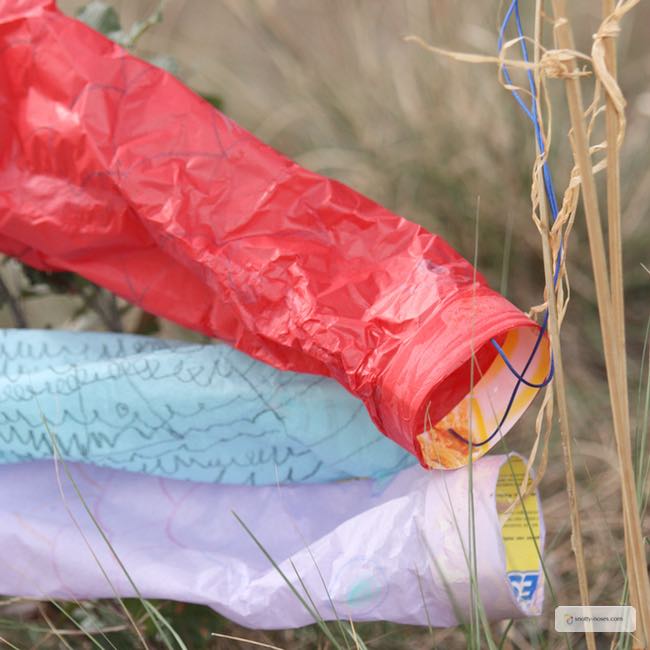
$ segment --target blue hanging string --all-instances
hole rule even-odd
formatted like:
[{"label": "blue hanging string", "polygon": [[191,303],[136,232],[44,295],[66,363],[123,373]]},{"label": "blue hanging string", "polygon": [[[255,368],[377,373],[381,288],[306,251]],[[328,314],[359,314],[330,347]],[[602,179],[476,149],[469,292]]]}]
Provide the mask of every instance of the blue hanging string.
[{"label": "blue hanging string", "polygon": [[[528,382],[525,376],[538,350],[548,326],[549,313],[547,308],[538,335],[529,357],[521,373],[516,370],[497,341],[492,337],[491,343],[517,381],[505,410],[495,430],[485,439],[479,442],[471,442],[473,446],[479,447],[489,443],[500,431],[510,412],[522,384],[534,388],[541,388],[549,384],[554,374],[554,361],[552,357],[548,375],[541,383]],[[510,86],[512,95],[533,125],[537,144],[541,157],[546,156],[545,144],[537,108],[537,91],[531,70],[526,70],[531,97],[531,107],[527,106],[519,91],[515,87],[508,69],[504,64],[502,69],[505,81]],[[500,28],[498,42],[498,51],[502,51],[506,30],[514,17],[517,32],[519,39],[522,58],[526,63],[530,62],[519,10],[519,0],[512,0]],[[548,161],[544,160],[542,167],[545,193],[548,200],[553,222],[558,219],[559,209]],[[553,282],[555,287],[559,279],[563,249],[561,244],[554,271]],[[471,441],[462,436],[450,427],[448,431],[456,438],[469,445]]]}]

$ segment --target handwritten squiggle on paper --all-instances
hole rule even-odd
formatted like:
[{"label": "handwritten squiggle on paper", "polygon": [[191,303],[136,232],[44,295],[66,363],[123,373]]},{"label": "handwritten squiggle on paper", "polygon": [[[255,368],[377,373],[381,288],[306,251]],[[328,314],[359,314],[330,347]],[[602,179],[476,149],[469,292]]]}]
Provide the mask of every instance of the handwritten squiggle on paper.
[{"label": "handwritten squiggle on paper", "polygon": [[0,333],[0,464],[52,457],[51,429],[63,458],[109,467],[190,480],[239,484],[260,484],[333,481],[358,476],[382,477],[414,463],[416,459],[376,431],[362,404],[331,379],[277,370],[224,345],[196,345],[129,335],[22,330],[5,330]]}]

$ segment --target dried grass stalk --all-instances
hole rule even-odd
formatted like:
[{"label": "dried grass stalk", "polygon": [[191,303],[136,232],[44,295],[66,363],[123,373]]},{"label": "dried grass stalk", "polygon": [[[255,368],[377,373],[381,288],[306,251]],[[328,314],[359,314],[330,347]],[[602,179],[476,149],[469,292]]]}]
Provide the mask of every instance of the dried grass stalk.
[{"label": "dried grass stalk", "polygon": [[[576,76],[567,76],[565,85],[573,133],[574,156],[580,173],[583,199],[596,291],[614,425],[622,497],[627,571],[631,602],[637,611],[637,638],[634,647],[647,647],[650,624],[650,590],[643,538],[638,507],[632,458],[625,353],[623,299],[620,259],[620,237],[611,244],[615,258],[609,271],[607,262],[594,175],[592,165],[580,83]],[[602,41],[614,36],[621,17],[639,1],[620,2],[603,22],[595,43],[594,69],[606,91],[609,103],[608,134],[608,160],[617,168],[608,175],[608,206],[610,210],[610,219],[616,231],[620,228],[618,161],[617,150],[621,140],[624,123],[621,118],[623,102],[613,71],[614,61]],[[558,47],[570,50],[573,46],[573,35],[566,9],[566,0],[553,0],[554,26]],[[575,59],[570,65],[571,71],[577,67]],[[600,46],[605,52],[604,58],[600,58]]]},{"label": "dried grass stalk", "polygon": [[[541,234],[547,301],[549,334],[555,367],[554,386],[557,402],[571,524],[571,544],[575,559],[581,603],[586,607],[590,602],[579,505],[578,500],[566,388],[560,338],[560,329],[568,301],[568,290],[566,300],[563,290],[564,282],[568,285],[565,256],[562,256],[560,273],[557,284],[554,280],[554,270],[557,259],[562,253],[560,241],[564,242],[564,251],[566,251],[567,237],[573,222],[577,205],[577,187],[567,191],[563,199],[562,207],[555,223],[551,223],[544,189],[543,168],[545,160],[538,146],[536,163],[533,173],[531,196],[533,208],[533,217]],[[542,38],[542,10],[541,1],[537,0],[535,17],[534,62],[539,63]],[[536,112],[543,133],[541,97],[543,92],[542,81],[542,69],[536,64],[534,71],[535,86],[538,90]],[[588,631],[585,635],[588,650],[596,650],[595,634]],[[547,157],[549,148],[547,144],[545,148]],[[564,228],[565,238],[560,236]],[[550,135],[544,139],[550,141]]]}]

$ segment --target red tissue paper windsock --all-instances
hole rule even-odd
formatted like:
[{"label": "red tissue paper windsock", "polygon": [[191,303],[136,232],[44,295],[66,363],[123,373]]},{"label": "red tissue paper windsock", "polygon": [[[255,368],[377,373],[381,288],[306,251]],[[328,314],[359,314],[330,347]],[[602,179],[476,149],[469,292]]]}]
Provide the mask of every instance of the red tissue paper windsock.
[{"label": "red tissue paper windsock", "polygon": [[[518,383],[490,342],[495,338],[519,373],[524,370],[539,327],[487,285],[484,279],[441,238],[387,210],[340,183],[304,169],[255,138],[164,71],[134,57],[98,33],[59,12],[49,0],[3,0],[0,9],[0,250],[42,270],[76,272],[148,311],[227,342],[277,368],[331,376],[363,401],[378,428],[430,467],[457,467],[468,462],[468,437],[474,438],[474,455],[481,455],[507,431],[534,397],[536,390]],[[549,350],[545,338],[525,373],[527,382],[539,383],[549,370]]]}]

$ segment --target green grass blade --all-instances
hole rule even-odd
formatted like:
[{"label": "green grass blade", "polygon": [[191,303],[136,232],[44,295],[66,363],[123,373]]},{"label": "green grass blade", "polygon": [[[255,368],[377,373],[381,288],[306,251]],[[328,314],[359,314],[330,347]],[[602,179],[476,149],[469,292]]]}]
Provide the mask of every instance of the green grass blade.
[{"label": "green grass blade", "polygon": [[[48,421],[42,413],[44,425],[50,437],[54,456],[56,476],[64,506],[107,582],[110,586],[121,607],[136,633],[140,642],[144,648],[148,650],[149,647],[139,627],[121,598],[79,524],[76,520],[66,501],[62,485],[59,466],[63,466],[64,471],[84,509],[134,591],[145,610],[151,615],[150,604],[143,597],[119,556],[102,528],[85,501],[77,483],[60,453],[55,435],[51,430]],[[151,619],[164,645],[170,650],[175,650],[156,617],[152,615]]]},{"label": "green grass blade", "polygon": [[236,512],[231,511],[233,515],[269,561],[282,578],[289,588],[317,624],[321,630],[337,650],[343,650],[343,649],[330,630],[324,621],[302,596],[291,582],[275,560],[266,549],[251,530],[239,516]]},{"label": "green grass blade", "polygon": [[505,629],[502,634],[501,639],[498,646],[498,650],[503,650],[504,645],[507,639],[507,636],[509,631],[513,625],[515,620],[511,619],[510,619]]}]

